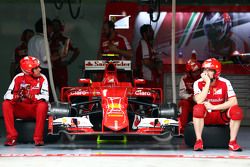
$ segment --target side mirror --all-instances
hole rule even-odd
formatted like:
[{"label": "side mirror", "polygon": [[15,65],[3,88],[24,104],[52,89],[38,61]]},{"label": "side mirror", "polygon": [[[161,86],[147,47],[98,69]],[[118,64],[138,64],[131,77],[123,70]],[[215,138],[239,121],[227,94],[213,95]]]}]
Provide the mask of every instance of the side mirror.
[{"label": "side mirror", "polygon": [[79,84],[86,84],[90,85],[92,82],[92,80],[87,78],[80,78],[78,81]]},{"label": "side mirror", "polygon": [[138,85],[142,85],[146,83],[146,80],[144,79],[134,79],[134,82],[135,86]]}]

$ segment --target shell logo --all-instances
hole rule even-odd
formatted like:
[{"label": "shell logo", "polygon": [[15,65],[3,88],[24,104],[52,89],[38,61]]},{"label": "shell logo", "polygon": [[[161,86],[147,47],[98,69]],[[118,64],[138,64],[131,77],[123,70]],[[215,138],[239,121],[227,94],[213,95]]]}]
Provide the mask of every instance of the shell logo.
[{"label": "shell logo", "polygon": [[67,121],[67,119],[66,118],[62,118],[62,123],[64,123],[64,125]]},{"label": "shell logo", "polygon": [[169,124],[171,122],[168,120],[164,120],[164,124]]},{"label": "shell logo", "polygon": [[113,109],[117,108],[121,108],[121,104],[117,103],[111,103],[113,104],[109,104],[108,107],[108,108]]}]

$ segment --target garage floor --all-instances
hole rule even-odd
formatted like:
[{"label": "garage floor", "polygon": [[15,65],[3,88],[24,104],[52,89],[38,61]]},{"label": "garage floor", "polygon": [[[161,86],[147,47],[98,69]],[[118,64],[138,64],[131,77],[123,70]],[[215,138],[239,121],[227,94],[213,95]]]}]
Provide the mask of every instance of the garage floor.
[{"label": "garage floor", "polygon": [[[121,167],[130,165],[133,166],[146,166],[150,167],[157,166],[163,166],[159,164],[164,164],[174,166],[184,166],[188,163],[192,163],[192,166],[200,166],[204,167],[213,165],[214,166],[228,166],[226,167],[235,166],[250,166],[250,127],[241,127],[238,139],[239,144],[244,148],[243,152],[232,152],[225,149],[207,149],[202,152],[195,152],[190,148],[185,145],[183,138],[173,138],[169,143],[160,143],[155,141],[150,138],[136,137],[128,137],[128,141],[126,144],[109,142],[107,143],[97,144],[94,137],[78,137],[74,143],[66,142],[61,138],[57,143],[48,143],[44,146],[40,147],[35,147],[32,143],[26,144],[19,144],[13,147],[7,147],[3,146],[4,139],[4,131],[1,130],[0,145],[0,167],[8,166],[8,167],[20,165],[20,161],[23,166],[65,166],[74,165],[89,166],[93,167],[98,166],[108,166],[110,167],[117,166]],[[3,125],[2,120],[0,125],[2,129]]]}]

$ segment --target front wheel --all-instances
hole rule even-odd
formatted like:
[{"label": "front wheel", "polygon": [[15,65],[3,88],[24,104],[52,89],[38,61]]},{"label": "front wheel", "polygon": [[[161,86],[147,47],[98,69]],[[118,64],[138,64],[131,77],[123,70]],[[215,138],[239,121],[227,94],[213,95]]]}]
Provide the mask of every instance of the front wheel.
[{"label": "front wheel", "polygon": [[165,134],[156,136],[152,136],[152,138],[159,142],[166,142],[170,141],[173,137],[172,133],[171,132],[171,131],[167,132]]}]

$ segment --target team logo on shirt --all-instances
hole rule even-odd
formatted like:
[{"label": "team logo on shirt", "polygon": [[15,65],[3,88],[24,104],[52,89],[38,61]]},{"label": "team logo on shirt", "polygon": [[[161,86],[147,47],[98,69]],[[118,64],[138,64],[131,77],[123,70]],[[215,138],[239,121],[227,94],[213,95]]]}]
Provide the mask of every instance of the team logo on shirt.
[{"label": "team logo on shirt", "polygon": [[119,46],[119,42],[117,41],[118,42],[113,42],[113,45],[118,46]]},{"label": "team logo on shirt", "polygon": [[217,95],[222,95],[222,89],[220,88],[221,89],[216,89],[216,87],[213,91],[214,93],[212,94]]}]

